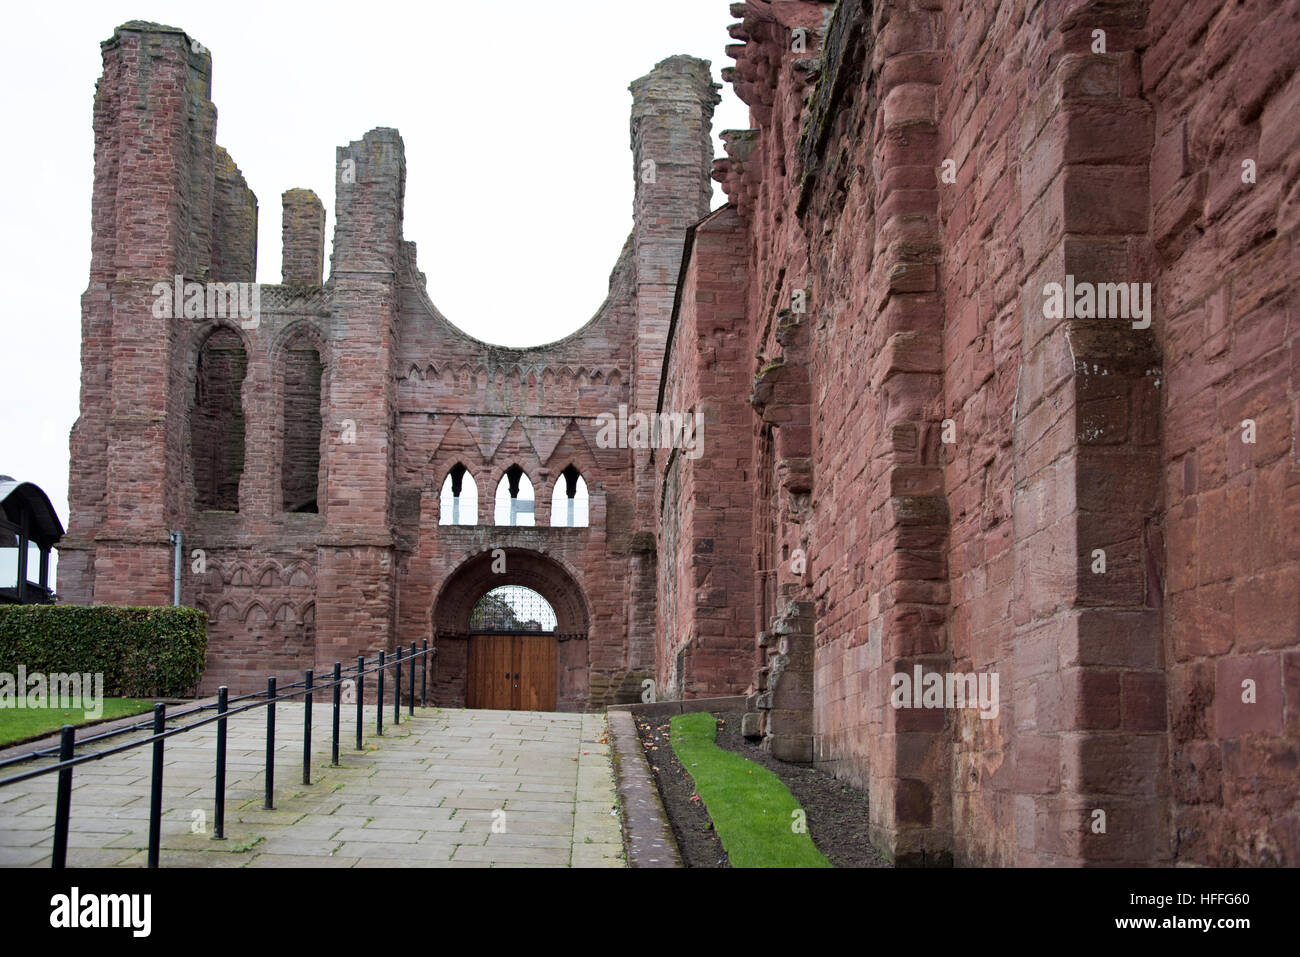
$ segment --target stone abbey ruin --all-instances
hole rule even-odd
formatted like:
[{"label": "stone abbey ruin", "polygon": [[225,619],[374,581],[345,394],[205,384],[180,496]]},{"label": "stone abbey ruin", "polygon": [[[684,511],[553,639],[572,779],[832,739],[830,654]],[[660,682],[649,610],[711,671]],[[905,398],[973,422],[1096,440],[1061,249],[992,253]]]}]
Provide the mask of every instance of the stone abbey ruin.
[{"label": "stone abbey ruin", "polygon": [[[752,129],[723,132],[727,156],[714,159],[710,125],[719,94],[706,61],[673,55],[630,86],[635,229],[613,260],[608,299],[581,330],[545,347],[507,348],[476,341],[439,313],[402,224],[406,166],[397,130],[378,128],[338,149],[328,277],[322,200],[306,189],[283,193],[283,284],[255,286],[258,201],[217,139],[209,52],[180,29],[131,21],[106,40],[94,108],[93,252],[83,311],[81,407],[71,438],[71,525],[61,545],[60,596],[71,603],[170,604],[174,596],[210,615],[205,692],[428,640],[439,652],[431,684],[437,704],[582,711],[641,700],[749,694],[746,729],[784,760],[813,761],[869,792],[874,843],[898,863],[1300,865],[1300,72],[1300,3],[1199,0],[757,0],[735,4],[725,79],[750,109]],[[675,429],[698,421],[689,451]],[[711,177],[729,201],[711,210]]]}]

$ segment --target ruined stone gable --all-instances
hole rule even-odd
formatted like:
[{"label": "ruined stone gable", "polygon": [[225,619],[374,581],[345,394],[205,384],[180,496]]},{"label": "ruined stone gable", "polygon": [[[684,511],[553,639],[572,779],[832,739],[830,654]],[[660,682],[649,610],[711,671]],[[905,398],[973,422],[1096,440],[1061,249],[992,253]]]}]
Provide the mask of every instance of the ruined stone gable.
[{"label": "ruined stone gable", "polygon": [[[62,596],[71,602],[169,603],[172,530],[183,537],[182,600],[209,612],[209,659],[203,689],[257,690],[268,673],[286,674],[426,640],[439,650],[433,684],[439,704],[464,704],[467,693],[471,610],[488,590],[507,585],[533,589],[550,603],[558,619],[555,707],[575,711],[638,698],[653,669],[655,579],[649,515],[637,502],[650,486],[644,450],[600,446],[598,416],[654,402],[685,228],[709,211],[710,118],[717,96],[705,61],[672,57],[631,86],[635,227],[612,272],[608,299],[578,332],[544,347],[514,349],[481,343],[454,326],[434,306],[401,223],[406,167],[398,131],[379,128],[337,150],[334,238],[325,277],[324,205],[307,189],[283,193],[283,284],[257,286],[257,315],[213,309],[205,294],[213,284],[253,282],[257,201],[216,139],[216,110],[209,98],[212,55],[179,29],[132,21],[106,42],[95,112],[94,256],[83,306],[83,403],[72,437],[72,528],[63,543]],[[510,525],[494,514],[498,484],[507,481],[510,497]],[[453,525],[441,498],[454,475]],[[580,486],[586,525],[572,517]]]}]

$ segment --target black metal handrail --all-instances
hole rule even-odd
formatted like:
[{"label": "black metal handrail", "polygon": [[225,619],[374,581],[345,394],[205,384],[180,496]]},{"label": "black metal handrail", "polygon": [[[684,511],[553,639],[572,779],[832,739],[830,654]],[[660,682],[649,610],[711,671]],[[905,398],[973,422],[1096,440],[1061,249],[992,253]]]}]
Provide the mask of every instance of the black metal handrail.
[{"label": "black metal handrail", "polygon": [[[425,640],[419,650],[413,642],[405,655],[400,644],[391,660],[380,650],[372,667],[360,654],[355,669],[344,673],[341,663],[335,661],[329,681],[317,685],[313,669],[306,669],[303,679],[278,689],[276,677],[267,678],[267,691],[230,698],[226,685],[219,688],[216,702],[190,708],[170,717],[172,721],[215,708],[215,714],[169,729],[165,703],[156,703],[151,721],[138,723],[77,741],[74,726],[66,725],[61,729],[59,747],[34,751],[0,762],[0,768],[58,754],[58,762],[0,779],[0,788],[57,772],[59,777],[56,795],[55,824],[51,867],[65,868],[73,769],[79,765],[113,756],[147,744],[153,744],[150,802],[148,867],[157,867],[160,853],[161,814],[164,744],[166,739],[217,722],[215,781],[214,840],[224,840],[227,721],[232,717],[264,706],[267,710],[264,809],[274,809],[275,702],[305,698],[302,784],[311,785],[311,730],[313,697],[317,694],[332,689],[332,743],[331,766],[338,767],[343,683],[356,679],[356,750],[363,750],[364,679],[367,674],[377,674],[376,733],[383,736],[384,672],[390,666],[394,668],[393,709],[394,724],[401,724],[402,662],[409,661],[408,715],[414,715],[416,660],[421,664],[421,707],[427,707],[427,663],[430,654],[438,654]],[[149,737],[76,756],[76,747],[152,727]],[[232,709],[230,704],[243,701],[250,702]]]},{"label": "black metal handrail", "polygon": [[[127,725],[77,740],[78,746],[100,741],[152,728],[153,721],[152,717],[132,725]],[[48,748],[30,751],[14,757],[0,760],[0,770],[13,765],[41,758],[56,756],[59,752],[59,747],[53,746]],[[176,720],[198,713],[215,709],[217,705],[216,701],[194,706],[170,716],[168,720]],[[265,701],[265,692],[258,691],[228,698],[228,704],[255,699],[261,701]],[[282,686],[281,691],[305,687],[305,679]],[[350,680],[357,672],[350,672],[343,680]],[[367,675],[377,670],[377,666],[366,671]],[[431,653],[436,656],[437,652],[435,648]],[[358,663],[363,661],[359,655]],[[427,639],[423,645],[427,648]]]}]

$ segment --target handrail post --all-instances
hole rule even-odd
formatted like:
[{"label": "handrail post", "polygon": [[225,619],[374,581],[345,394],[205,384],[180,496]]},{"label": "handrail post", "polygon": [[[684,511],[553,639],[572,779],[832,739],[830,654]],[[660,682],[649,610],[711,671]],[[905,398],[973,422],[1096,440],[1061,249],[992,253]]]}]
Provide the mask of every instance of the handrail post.
[{"label": "handrail post", "polygon": [[[217,723],[215,800],[215,815],[213,840],[224,840],[225,786],[226,780],[227,718],[221,716]],[[217,715],[224,715],[228,709],[228,686],[221,686],[218,690]]]},{"label": "handrail post", "polygon": [[421,659],[421,708],[427,708],[427,677],[428,639],[423,639]]},{"label": "handrail post", "polygon": [[400,702],[402,679],[402,651],[400,643],[398,643],[394,660],[395,671],[394,694],[394,725],[400,725]]},{"label": "handrail post", "polygon": [[312,718],[313,692],[313,669],[305,669],[305,702],[304,725],[303,764],[302,784],[310,786],[310,761]]},{"label": "handrail post", "polygon": [[363,751],[363,708],[364,686],[364,655],[358,655],[357,664],[356,701],[356,709],[355,750]]},{"label": "handrail post", "polygon": [[276,690],[276,677],[268,677],[267,684],[267,708],[264,809],[273,809],[274,771],[275,704]]},{"label": "handrail post", "polygon": [[416,644],[412,642],[410,648],[410,684],[408,704],[408,716],[413,716],[415,703],[415,676]]},{"label": "handrail post", "polygon": [[[69,828],[71,792],[73,768],[64,766],[58,773],[57,794],[53,849],[51,866],[56,869],[62,869],[66,867],[67,840]],[[66,724],[61,730],[59,762],[70,761],[74,757],[75,737],[75,728]]]},{"label": "handrail post", "polygon": [[332,738],[332,766],[338,767],[339,761],[340,716],[341,706],[341,663],[335,661],[332,675],[333,691]]},{"label": "handrail post", "polygon": [[377,688],[377,736],[383,736],[384,682],[385,653],[381,650],[378,655]]},{"label": "handrail post", "polygon": [[[150,800],[149,838],[147,865],[150,869],[159,867],[162,792],[163,776],[164,739],[158,738],[153,744],[152,774]],[[153,731],[154,736],[162,735],[166,728],[166,705],[160,702],[155,704]]]}]

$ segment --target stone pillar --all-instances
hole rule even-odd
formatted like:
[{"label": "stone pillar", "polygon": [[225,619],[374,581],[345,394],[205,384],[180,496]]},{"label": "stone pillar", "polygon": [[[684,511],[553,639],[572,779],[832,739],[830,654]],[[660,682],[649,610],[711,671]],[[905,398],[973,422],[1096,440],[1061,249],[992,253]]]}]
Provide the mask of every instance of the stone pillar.
[{"label": "stone pillar", "polygon": [[282,284],[290,286],[320,286],[322,281],[323,269],[325,214],[323,204],[312,190],[294,188],[286,191],[282,195]]},{"label": "stone pillar", "polygon": [[215,156],[215,178],[213,211],[214,219],[211,275],[216,282],[253,282],[256,278],[256,267],[258,212],[257,200],[234,161],[222,147],[217,146]]},{"label": "stone pillar", "polygon": [[[687,229],[708,215],[712,196],[710,176],[712,161],[711,120],[719,99],[708,62],[687,56],[675,56],[658,63],[650,73],[632,83],[633,105],[630,124],[635,183],[633,249],[635,272],[636,334],[628,413],[655,414],[667,335],[673,308]],[[653,543],[655,479],[647,449],[630,450],[634,474],[636,524],[632,530]],[[656,562],[632,562],[625,593],[630,604],[643,595],[656,595]],[[654,615],[643,615],[629,625],[645,634],[629,633],[629,645],[654,644]]]},{"label": "stone pillar", "polygon": [[403,145],[397,130],[380,127],[336,152],[336,227],[331,264],[333,340],[323,430],[328,434],[324,530],[318,541],[317,659],[343,659],[391,646],[395,599],[395,563],[390,518],[393,490],[392,425],[396,401],[395,338],[405,173]]},{"label": "stone pillar", "polygon": [[119,27],[103,46],[104,71],[97,88],[94,113],[95,173],[92,201],[92,255],[89,286],[83,298],[82,409],[71,436],[70,529],[61,546],[60,591],[69,601],[167,605],[171,599],[170,528],[181,527],[186,508],[183,474],[188,320],[154,304],[169,293],[176,278],[207,280],[212,254],[215,109],[210,100],[211,56],[179,29],[132,21]]},{"label": "stone pillar", "polygon": [[[1150,108],[1137,94],[1140,85],[1133,48],[1138,4],[1101,10],[1088,3],[1070,3],[1042,53],[1055,64],[1041,95],[1022,121],[1021,207],[1024,211],[1021,368],[1014,426],[1015,627],[1012,692],[1016,707],[1016,827],[1020,865],[1159,863],[1168,859],[1165,687],[1161,646],[1160,541],[1153,537],[1161,481],[1158,384],[1161,374],[1151,330],[1131,316],[1060,316],[1045,307],[1049,283],[1082,290],[1085,284],[1150,283],[1154,279],[1146,235],[1149,218],[1148,168],[1152,139]],[[1095,29],[1106,30],[1108,53],[1091,51]]]},{"label": "stone pillar", "polygon": [[[883,745],[880,786],[872,785],[872,837],[901,864],[943,865],[952,861],[952,816],[949,731],[945,709],[889,706],[893,674],[946,673],[955,670],[947,624],[949,514],[942,467],[943,367],[942,327],[944,306],[939,280],[938,182],[931,173],[941,162],[936,109],[942,43],[934,13],[897,2],[872,6],[879,98],[874,156],[877,208],[873,281],[883,294],[870,336],[881,345],[872,362],[886,447],[880,452],[889,495],[872,553],[880,575],[880,590],[868,600],[868,663],[880,665],[874,707],[880,707]],[[928,172],[919,179],[908,175],[919,168]]]},{"label": "stone pillar", "polygon": [[[635,183],[633,240],[636,274],[636,308],[637,334],[630,411],[655,412],[665,344],[677,286],[686,231],[710,211],[712,154],[711,125],[713,111],[720,98],[711,77],[709,62],[686,56],[675,56],[658,63],[652,72],[632,83],[633,103],[631,130]],[[637,479],[637,515],[648,523],[655,479],[647,467],[649,455],[645,449],[633,453]]]}]

